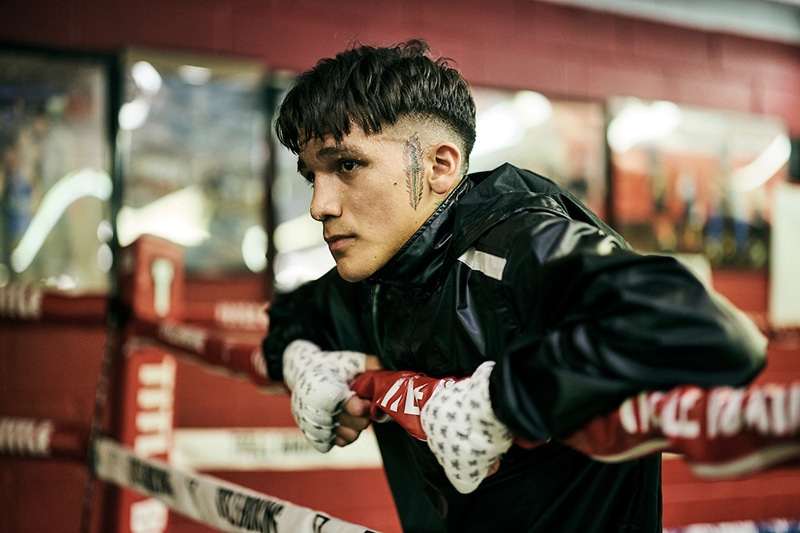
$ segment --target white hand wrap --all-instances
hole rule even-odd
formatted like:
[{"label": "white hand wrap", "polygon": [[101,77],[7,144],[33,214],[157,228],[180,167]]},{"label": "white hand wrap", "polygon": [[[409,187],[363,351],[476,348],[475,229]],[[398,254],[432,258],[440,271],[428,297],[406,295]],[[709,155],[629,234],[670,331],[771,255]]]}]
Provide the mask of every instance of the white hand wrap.
[{"label": "white hand wrap", "polygon": [[494,367],[494,361],[487,361],[480,365],[471,377],[450,383],[439,388],[424,405],[420,417],[420,421],[427,437],[428,445],[443,468],[449,480],[460,493],[466,494],[474,491],[487,475],[490,468],[500,456],[511,447],[513,439],[507,427],[495,416],[491,406],[489,391],[489,378]]},{"label": "white hand wrap", "polygon": [[324,453],[332,449],[336,428],[335,419],[341,410],[343,403],[354,394],[349,387],[349,383],[359,374],[365,371],[366,354],[349,351],[337,351],[325,352],[313,343],[303,340],[296,340],[288,345],[283,354],[283,364],[284,382],[292,391],[291,402],[292,414],[299,427],[315,449]]}]

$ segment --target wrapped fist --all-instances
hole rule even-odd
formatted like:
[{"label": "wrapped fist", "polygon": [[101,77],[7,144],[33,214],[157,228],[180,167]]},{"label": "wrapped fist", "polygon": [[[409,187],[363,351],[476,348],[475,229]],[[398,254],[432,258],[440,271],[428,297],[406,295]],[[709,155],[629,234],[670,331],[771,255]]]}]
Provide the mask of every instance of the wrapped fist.
[{"label": "wrapped fist", "polygon": [[367,356],[363,353],[348,351],[323,351],[313,343],[303,340],[296,340],[287,346],[284,352],[283,363],[284,381],[291,391],[291,402],[292,414],[300,429],[315,449],[324,453],[332,449],[336,430],[336,419],[342,408],[343,403],[354,394],[349,385],[356,376],[364,372]]},{"label": "wrapped fist", "polygon": [[489,396],[489,378],[495,362],[488,361],[480,365],[473,375],[459,380],[453,378],[435,379],[418,373],[385,371],[367,373],[355,380],[351,387],[359,397],[372,398],[371,417],[376,420],[389,417],[395,420],[412,436],[426,441],[454,487],[463,494],[473,492],[490,472],[492,466],[512,445],[513,439],[507,428],[493,413]]}]

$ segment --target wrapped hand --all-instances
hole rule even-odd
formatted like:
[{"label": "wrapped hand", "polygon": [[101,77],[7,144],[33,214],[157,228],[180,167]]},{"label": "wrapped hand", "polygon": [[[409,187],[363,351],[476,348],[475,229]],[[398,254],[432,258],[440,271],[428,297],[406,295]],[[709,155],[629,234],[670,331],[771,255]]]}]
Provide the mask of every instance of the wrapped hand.
[{"label": "wrapped hand", "polygon": [[451,378],[439,379],[408,371],[367,372],[355,380],[352,387],[359,397],[372,399],[371,416],[376,421],[387,416],[395,420],[411,435],[427,442],[451,483],[461,494],[474,491],[491,470],[501,455],[509,449],[513,441],[508,429],[493,413],[489,396],[489,378],[495,362],[482,363],[472,376],[458,380]]},{"label": "wrapped hand", "polygon": [[284,381],[292,392],[291,399],[292,414],[300,429],[315,449],[324,453],[332,449],[336,431],[336,419],[342,408],[343,403],[354,394],[349,385],[354,378],[365,371],[366,354],[350,351],[323,351],[316,345],[306,340],[296,340],[287,346],[284,352],[283,365]]}]

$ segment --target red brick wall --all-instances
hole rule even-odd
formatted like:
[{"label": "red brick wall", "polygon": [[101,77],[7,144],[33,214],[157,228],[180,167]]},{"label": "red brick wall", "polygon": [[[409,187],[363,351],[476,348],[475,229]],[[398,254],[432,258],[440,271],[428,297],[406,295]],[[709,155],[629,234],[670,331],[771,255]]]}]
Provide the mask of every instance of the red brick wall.
[{"label": "red brick wall", "polygon": [[[615,95],[671,100],[678,103],[782,116],[794,137],[800,136],[800,47],[735,36],[698,31],[527,0],[391,1],[267,0],[12,0],[0,17],[0,40],[101,51],[116,51],[127,45],[145,45],[216,54],[253,56],[272,69],[302,70],[354,42],[388,44],[415,37],[428,39],[436,53],[453,57],[465,76],[475,85],[538,90],[551,95],[601,101]],[[0,413],[28,416],[62,416],[68,421],[89,421],[104,332],[98,328],[0,325]],[[0,460],[0,533],[77,530],[83,472],[75,466]],[[281,400],[267,400],[248,384],[206,375],[183,364],[179,367],[177,425],[264,425],[271,405],[286,406]],[[723,292],[752,312],[765,312],[766,286],[764,279],[741,278],[719,277]],[[676,495],[687,479],[680,473],[673,488],[665,485],[665,501],[676,503],[666,514],[672,525],[696,518]],[[372,502],[364,502],[364,518],[379,510],[392,513],[381,472],[369,472],[369,480],[379,486]],[[291,497],[303,492],[289,478],[264,475],[262,491],[283,491]],[[732,516],[729,503],[706,508],[708,521]],[[735,491],[728,486],[704,485],[699,494],[713,494],[715,489]],[[358,521],[358,512],[351,509],[342,518]],[[320,508],[319,500],[311,498],[307,505]],[[333,502],[328,512],[337,512],[340,504]],[[368,483],[362,476],[353,482]]]},{"label": "red brick wall", "polygon": [[17,0],[5,7],[0,23],[0,38],[39,44],[112,51],[129,44],[158,46],[222,54],[239,54],[257,58],[270,68],[300,70],[311,67],[318,58],[333,54],[354,41],[384,45],[417,36],[428,40],[436,52],[453,57],[472,84],[533,89],[556,95],[596,99],[617,95],[670,100],[680,103],[779,115],[785,118],[795,136],[800,135],[800,58],[798,47],[742,37],[699,31],[528,0],[497,0],[489,6],[481,0],[427,2],[422,0],[383,2],[379,10],[368,0],[341,2],[310,0],[285,2],[252,0],[115,0],[69,0],[54,2],[47,0]]}]

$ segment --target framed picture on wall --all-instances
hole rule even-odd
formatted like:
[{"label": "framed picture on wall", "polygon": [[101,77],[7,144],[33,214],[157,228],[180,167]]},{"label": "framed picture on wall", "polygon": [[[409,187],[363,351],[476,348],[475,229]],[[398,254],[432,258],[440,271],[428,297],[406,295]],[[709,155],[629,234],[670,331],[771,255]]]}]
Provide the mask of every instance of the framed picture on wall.
[{"label": "framed picture on wall", "polygon": [[776,187],[787,179],[787,166],[791,149],[786,125],[775,117],[682,106],[669,102],[620,98],[609,102],[608,139],[612,185],[612,220],[618,230],[637,248],[643,250],[704,256],[712,267],[758,269],[766,268],[769,256],[770,228],[773,194]]},{"label": "framed picture on wall", "polygon": [[7,45],[0,47],[0,212],[0,287],[10,283],[20,283],[51,286],[59,289],[92,292],[108,290],[112,260],[109,203],[113,187],[111,175],[113,138],[111,124],[114,58],[109,56]]},{"label": "framed picture on wall", "polygon": [[147,49],[128,49],[123,55],[123,96],[119,116],[118,150],[124,187],[117,225],[121,245],[130,243],[143,233],[152,234],[183,245],[186,273],[196,277],[219,277],[258,274],[267,269],[265,216],[267,149],[267,125],[265,105],[264,69],[259,62],[238,58],[222,58]]}]

